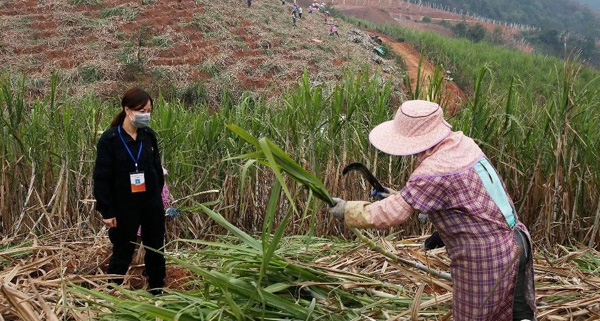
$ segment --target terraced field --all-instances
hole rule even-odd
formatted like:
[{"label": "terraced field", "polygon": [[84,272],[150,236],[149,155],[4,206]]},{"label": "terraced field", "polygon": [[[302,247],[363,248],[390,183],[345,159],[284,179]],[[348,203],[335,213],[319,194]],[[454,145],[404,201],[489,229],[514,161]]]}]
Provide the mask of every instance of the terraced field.
[{"label": "terraced field", "polygon": [[[372,53],[342,37],[329,37],[328,28],[320,14],[307,14],[293,28],[288,5],[283,6],[275,1],[256,1],[249,9],[243,1],[153,0],[131,1],[122,0],[16,1],[1,0],[0,5],[0,65],[5,72],[27,74],[28,87],[32,93],[40,95],[47,90],[51,70],[60,70],[63,88],[71,88],[72,94],[83,95],[93,89],[95,93],[109,97],[136,83],[164,92],[170,90],[208,102],[217,101],[225,89],[237,93],[244,91],[276,95],[290,84],[294,84],[304,70],[309,71],[317,83],[339,79],[345,65],[369,64]],[[351,27],[342,22],[337,22],[341,36]]]}]

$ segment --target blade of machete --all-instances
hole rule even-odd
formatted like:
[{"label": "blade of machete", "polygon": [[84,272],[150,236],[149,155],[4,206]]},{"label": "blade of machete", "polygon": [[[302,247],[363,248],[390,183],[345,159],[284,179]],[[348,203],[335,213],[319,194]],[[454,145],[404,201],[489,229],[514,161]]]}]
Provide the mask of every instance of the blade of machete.
[{"label": "blade of machete", "polygon": [[353,162],[355,163],[351,163],[344,167],[342,172],[344,176],[351,171],[359,171],[363,176],[373,187],[376,191],[381,192],[386,192],[385,188],[384,188],[368,168],[364,164],[357,162]]}]

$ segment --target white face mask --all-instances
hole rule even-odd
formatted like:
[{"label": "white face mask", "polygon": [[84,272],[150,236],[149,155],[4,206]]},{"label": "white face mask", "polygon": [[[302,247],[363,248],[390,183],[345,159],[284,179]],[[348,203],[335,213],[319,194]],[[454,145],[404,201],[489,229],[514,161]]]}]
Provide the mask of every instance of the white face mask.
[{"label": "white face mask", "polygon": [[151,117],[150,113],[143,113],[133,112],[134,119],[129,118],[133,126],[137,128],[143,128],[148,127],[150,120]]}]

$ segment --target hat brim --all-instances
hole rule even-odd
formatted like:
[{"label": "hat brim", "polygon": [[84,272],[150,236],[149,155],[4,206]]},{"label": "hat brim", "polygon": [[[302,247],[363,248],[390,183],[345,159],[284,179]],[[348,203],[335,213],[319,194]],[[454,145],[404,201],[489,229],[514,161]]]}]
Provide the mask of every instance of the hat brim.
[{"label": "hat brim", "polygon": [[393,120],[379,124],[369,133],[369,140],[373,146],[384,153],[396,156],[404,156],[417,154],[433,147],[439,143],[451,133],[451,126],[444,121],[432,131],[420,136],[407,137],[402,135],[395,130],[395,125]]}]

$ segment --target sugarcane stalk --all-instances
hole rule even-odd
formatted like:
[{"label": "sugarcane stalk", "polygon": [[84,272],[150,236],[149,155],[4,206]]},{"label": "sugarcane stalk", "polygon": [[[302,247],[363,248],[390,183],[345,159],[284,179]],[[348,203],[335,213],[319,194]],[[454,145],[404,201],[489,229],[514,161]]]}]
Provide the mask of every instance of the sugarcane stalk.
[{"label": "sugarcane stalk", "polygon": [[377,244],[372,240],[367,237],[359,230],[355,228],[349,229],[358,237],[360,241],[366,245],[372,250],[377,252],[396,262],[404,264],[415,268],[428,273],[434,276],[450,281],[452,280],[451,276],[449,273],[430,268],[421,263],[413,261],[398,257],[397,255],[391,252],[387,251]]}]

